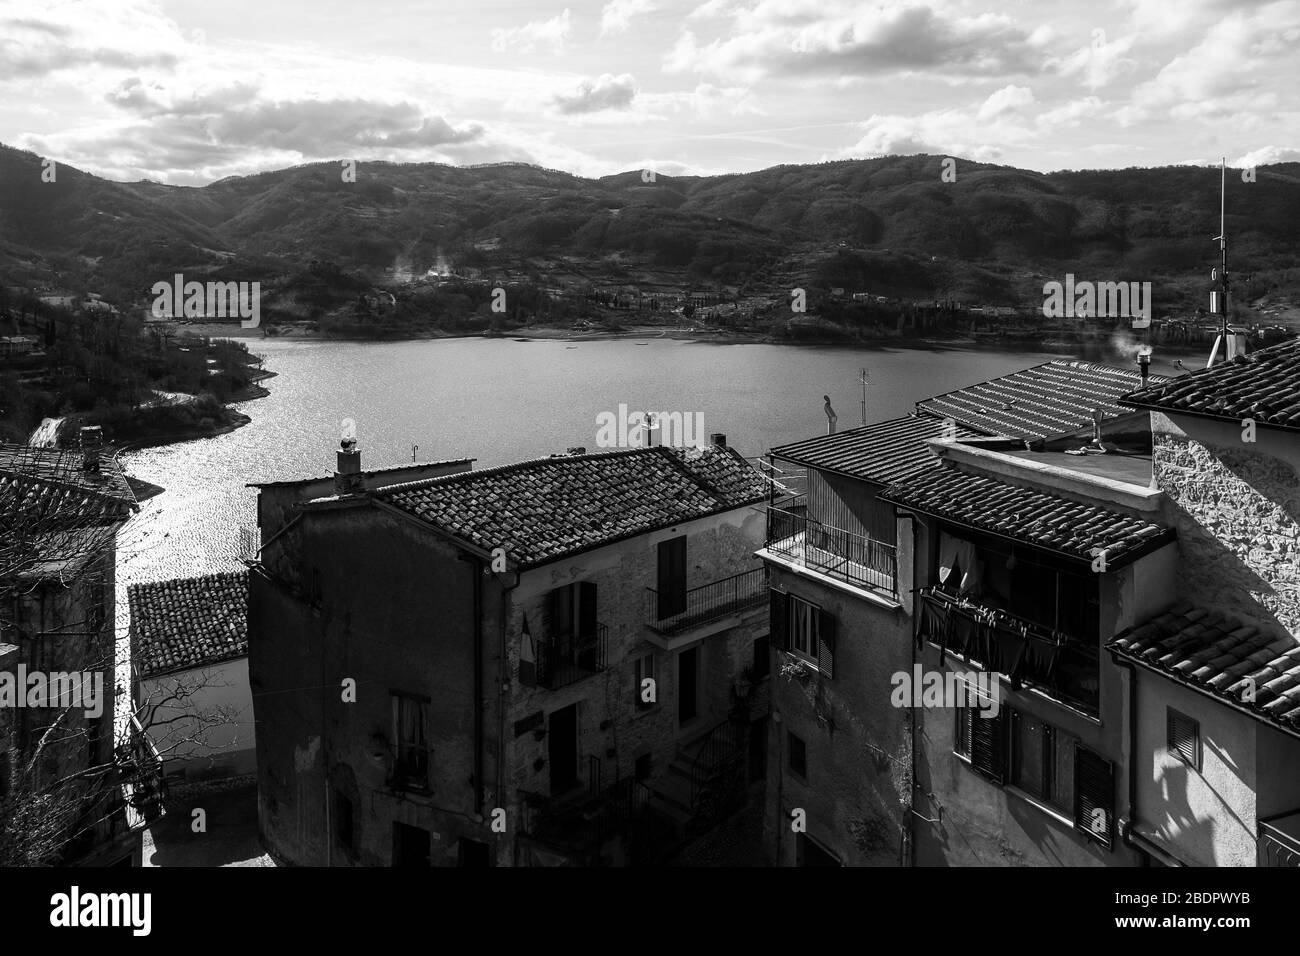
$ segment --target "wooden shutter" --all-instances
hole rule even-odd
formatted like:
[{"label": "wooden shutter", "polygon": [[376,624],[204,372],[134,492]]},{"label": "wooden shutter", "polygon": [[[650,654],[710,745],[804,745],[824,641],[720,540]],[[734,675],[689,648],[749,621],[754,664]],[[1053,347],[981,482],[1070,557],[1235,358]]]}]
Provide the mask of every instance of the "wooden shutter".
[{"label": "wooden shutter", "polygon": [[1198,722],[1191,718],[1171,708],[1167,708],[1167,737],[1169,751],[1195,770],[1200,770],[1200,739]]},{"label": "wooden shutter", "polygon": [[596,600],[597,588],[595,582],[580,582],[579,588],[578,631],[584,644],[593,640],[596,636],[597,622],[597,605]]},{"label": "wooden shutter", "polygon": [[823,609],[818,609],[817,659],[819,670],[827,677],[833,677],[836,640],[836,619],[832,614]]},{"label": "wooden shutter", "polygon": [[781,651],[788,650],[789,614],[789,604],[787,595],[775,590],[770,590],[770,638],[772,646]]},{"label": "wooden shutter", "polygon": [[1111,762],[1079,745],[1075,747],[1075,814],[1076,828],[1089,835],[1107,847],[1111,847],[1114,819],[1114,768]]},{"label": "wooden shutter", "polygon": [[1005,712],[999,711],[996,716],[984,716],[988,712],[977,709],[973,709],[969,716],[970,728],[970,757],[972,768],[1000,784],[1005,781]]},{"label": "wooden shutter", "polygon": [[676,615],[686,610],[687,586],[686,549],[687,539],[685,535],[659,543],[658,548],[658,618],[662,619]]}]

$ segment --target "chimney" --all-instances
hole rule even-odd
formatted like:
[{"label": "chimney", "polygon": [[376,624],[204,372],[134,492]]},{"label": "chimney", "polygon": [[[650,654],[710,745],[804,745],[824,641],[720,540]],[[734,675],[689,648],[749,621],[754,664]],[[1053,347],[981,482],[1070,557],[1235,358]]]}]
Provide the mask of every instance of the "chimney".
[{"label": "chimney", "polygon": [[828,395],[824,395],[824,408],[828,421],[828,435],[833,435],[836,431],[836,425],[837,417],[831,405]]},{"label": "chimney", "polygon": [[1147,387],[1149,382],[1149,370],[1151,358],[1151,350],[1148,348],[1143,348],[1138,350],[1138,363],[1141,376],[1141,384],[1143,388]]},{"label": "chimney", "polygon": [[587,454],[585,446],[576,446],[566,448],[566,454],[570,456],[579,456]]},{"label": "chimney", "polygon": [[649,448],[655,446],[658,442],[657,425],[649,412],[645,413],[643,430],[645,435],[645,447]]},{"label": "chimney", "polygon": [[726,436],[724,433],[712,433],[710,436],[710,443],[715,446],[722,447],[727,447]]},{"label": "chimney", "polygon": [[100,472],[100,452],[102,445],[102,430],[100,426],[84,426],[79,429],[79,438],[82,455],[82,470],[89,472]]},{"label": "chimney", "polygon": [[355,438],[344,437],[340,444],[340,449],[337,453],[337,466],[334,479],[336,493],[340,495],[356,494],[365,489],[361,473],[361,459]]}]

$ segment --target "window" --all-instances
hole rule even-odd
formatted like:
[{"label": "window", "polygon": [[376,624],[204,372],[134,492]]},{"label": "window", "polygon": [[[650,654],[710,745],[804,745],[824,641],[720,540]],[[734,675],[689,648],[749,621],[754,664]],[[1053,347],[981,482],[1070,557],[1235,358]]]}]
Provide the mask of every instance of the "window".
[{"label": "window", "polygon": [[833,677],[836,636],[835,618],[827,611],[794,595],[787,595],[774,590],[770,592],[771,606],[771,636],[779,649],[792,652],[814,665],[826,677]]},{"label": "window", "polygon": [[1167,708],[1167,737],[1169,753],[1196,771],[1201,770],[1201,741],[1198,721],[1172,708]]},{"label": "window", "polygon": [[793,733],[788,731],[789,770],[794,774],[806,780],[807,776],[806,751],[806,746],[804,741]]},{"label": "window", "polygon": [[[654,655],[651,653],[637,658],[634,663],[634,696],[635,706],[641,710],[647,710],[653,707],[657,701],[657,686],[655,679]],[[648,679],[651,683],[645,684]]]},{"label": "window", "polygon": [[1051,806],[1068,816],[1072,813],[1073,772],[1075,737],[1029,714],[1012,711],[1012,765],[1011,782],[1025,792]]},{"label": "window", "polygon": [[333,792],[334,802],[334,830],[336,838],[341,845],[349,850],[354,849],[353,812],[353,805],[350,799],[337,789]]},{"label": "window", "polygon": [[637,757],[635,761],[635,779],[639,781],[644,781],[649,779],[653,771],[653,755],[650,753],[646,753]]},{"label": "window", "polygon": [[767,636],[754,639],[753,646],[752,675],[755,682],[769,676],[770,672],[770,642]]},{"label": "window", "polygon": [[392,696],[395,728],[394,738],[397,742],[397,752],[394,770],[394,783],[401,788],[428,789],[428,769],[427,720],[428,698],[394,692]]},{"label": "window", "polygon": [[1114,764],[1089,750],[1073,735],[1032,715],[1004,706],[996,717],[981,716],[982,711],[972,708],[957,708],[954,753],[969,762],[972,769],[996,783],[1006,783],[1074,822],[1074,827],[1108,848],[1112,845],[1114,802]]}]

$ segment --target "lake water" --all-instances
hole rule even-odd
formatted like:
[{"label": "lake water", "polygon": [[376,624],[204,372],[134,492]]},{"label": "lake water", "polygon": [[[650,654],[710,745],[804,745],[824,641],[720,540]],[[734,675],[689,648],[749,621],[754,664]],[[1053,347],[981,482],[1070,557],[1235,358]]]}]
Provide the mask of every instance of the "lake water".
[{"label": "lake water", "polygon": [[[826,433],[823,394],[830,395],[840,430],[861,425],[859,368],[869,368],[867,421],[906,414],[921,399],[1066,355],[1058,353],[904,349],[860,350],[754,344],[718,345],[665,339],[568,342],[470,338],[403,342],[299,342],[269,339],[249,342],[278,376],[266,381],[271,396],[235,406],[253,422],[226,435],[127,453],[122,457],[130,474],[167,489],[146,503],[119,539],[119,578],[123,584],[240,569],[241,535],[255,530],[255,491],[245,483],[332,474],[343,419],[354,419],[363,470],[411,462],[413,444],[420,460],[473,457],[476,470],[583,446],[596,452],[597,415],[620,409],[701,413],[704,433],[723,432],[732,446],[751,459],[779,444]],[[1153,373],[1173,372],[1153,364]]]}]

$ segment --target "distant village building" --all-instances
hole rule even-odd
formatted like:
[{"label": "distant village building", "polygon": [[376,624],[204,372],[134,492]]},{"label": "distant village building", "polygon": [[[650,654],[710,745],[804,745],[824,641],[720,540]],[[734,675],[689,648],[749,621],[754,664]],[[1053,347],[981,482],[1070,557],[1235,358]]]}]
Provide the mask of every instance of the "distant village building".
[{"label": "distant village building", "polygon": [[269,848],[291,862],[314,865],[543,865],[644,860],[691,834],[743,799],[749,778],[763,776],[750,762],[761,728],[768,663],[765,575],[752,552],[762,541],[763,480],[717,435],[707,449],[646,448],[545,458],[478,472],[450,463],[445,477],[390,476],[361,482],[355,448],[340,452],[336,487],[260,486],[261,561],[250,570],[250,675],[255,694],[261,832]]},{"label": "distant village building", "polygon": [[28,354],[38,349],[39,343],[35,337],[18,335],[16,336],[0,336],[0,357],[15,357]]}]

